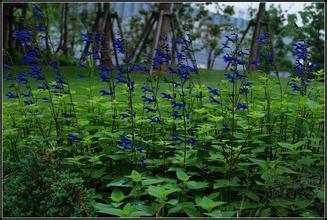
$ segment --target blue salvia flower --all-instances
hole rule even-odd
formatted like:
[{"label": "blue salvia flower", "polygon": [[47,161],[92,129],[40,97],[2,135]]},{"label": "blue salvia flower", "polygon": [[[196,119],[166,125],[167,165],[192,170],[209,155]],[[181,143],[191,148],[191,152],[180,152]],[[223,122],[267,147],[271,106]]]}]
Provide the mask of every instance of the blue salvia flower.
[{"label": "blue salvia flower", "polygon": [[242,80],[246,77],[245,76],[241,74],[237,71],[235,71],[235,75],[238,79]]},{"label": "blue salvia flower", "polygon": [[237,103],[236,111],[237,110],[246,110],[247,108],[247,104],[243,103]]},{"label": "blue salvia flower", "polygon": [[181,86],[181,84],[176,82],[177,81],[173,81],[172,83],[175,88],[177,88]]},{"label": "blue salvia flower", "polygon": [[252,87],[253,83],[251,82],[247,82],[243,85],[247,87]]},{"label": "blue salvia flower", "polygon": [[100,90],[101,95],[103,96],[108,95],[112,95],[112,92],[110,91],[108,91],[104,89]]},{"label": "blue salvia flower", "polygon": [[31,40],[30,40],[32,33],[32,32],[27,29],[26,29],[19,31],[15,31],[14,33],[14,37],[20,41],[22,42],[24,47],[27,47],[31,45]]},{"label": "blue salvia flower", "polygon": [[113,40],[113,42],[114,46],[119,53],[124,54],[125,52],[125,51],[122,40],[121,38],[117,38]]},{"label": "blue salvia flower", "polygon": [[66,84],[68,83],[63,80],[63,75],[57,74],[56,77],[56,82],[60,84]]},{"label": "blue salvia flower", "polygon": [[54,69],[58,69],[59,67],[58,63],[55,61],[51,61],[50,64],[51,68]]},{"label": "blue salvia flower", "polygon": [[178,61],[182,61],[185,60],[185,55],[181,53],[177,52],[176,51],[176,56],[178,60]]},{"label": "blue salvia flower", "polygon": [[227,53],[227,54],[224,55],[223,58],[226,63],[231,62],[235,60],[235,58],[231,56]]},{"label": "blue salvia flower", "polygon": [[38,55],[38,52],[35,50],[30,50],[27,54],[23,59],[23,64],[31,64],[35,59]]},{"label": "blue salvia flower", "polygon": [[207,87],[210,93],[214,95],[220,96],[220,95],[217,90],[218,89],[214,89],[208,86],[209,87]]},{"label": "blue salvia flower", "polygon": [[45,97],[41,99],[45,102],[49,102],[49,98]]},{"label": "blue salvia flower", "polygon": [[27,80],[25,77],[25,74],[23,72],[19,72],[17,76],[17,80],[19,84],[20,83],[27,84],[28,81]]},{"label": "blue salvia flower", "polygon": [[44,90],[48,90],[49,88],[47,84],[45,83],[41,84],[38,86],[38,89]]},{"label": "blue salvia flower", "polygon": [[96,60],[101,60],[101,57],[97,54],[93,54],[93,59]]},{"label": "blue salvia flower", "polygon": [[41,7],[38,5],[34,3],[32,3],[32,5],[33,9],[37,11],[41,11]]},{"label": "blue salvia flower", "polygon": [[259,51],[259,56],[263,58],[265,58],[265,56],[263,52],[261,51]]},{"label": "blue salvia flower", "polygon": [[80,63],[79,62],[79,66],[85,68],[87,67],[86,64]]},{"label": "blue salvia flower", "polygon": [[13,93],[9,91],[8,93],[7,91],[6,97],[7,95],[8,99],[13,99],[17,97],[17,96],[13,94]]},{"label": "blue salvia flower", "polygon": [[142,98],[143,102],[152,103],[156,101],[156,99],[153,95],[151,98],[145,97],[147,96],[142,96]]},{"label": "blue salvia flower", "polygon": [[10,66],[7,64],[3,64],[3,69],[8,69]]},{"label": "blue salvia flower", "polygon": [[181,138],[174,134],[172,136],[172,141],[182,141],[182,139]]},{"label": "blue salvia flower", "polygon": [[103,73],[101,73],[100,76],[102,82],[108,82],[110,80],[107,74]]},{"label": "blue salvia flower", "polygon": [[189,140],[188,138],[186,142],[188,143],[186,144],[195,145],[197,144],[197,141],[191,138],[189,138]]},{"label": "blue salvia flower", "polygon": [[146,112],[147,113],[151,112],[155,112],[156,110],[152,108],[146,107],[145,105],[144,109]]},{"label": "blue salvia flower", "polygon": [[234,78],[231,74],[227,73],[223,74],[226,76],[224,77],[230,81],[228,82],[234,83],[235,82]]},{"label": "blue salvia flower", "polygon": [[30,101],[24,101],[25,106],[26,105],[30,105],[34,104],[33,101],[29,100]]},{"label": "blue salvia flower", "polygon": [[143,165],[145,163],[146,159],[144,156],[139,160],[139,163]]},{"label": "blue salvia flower", "polygon": [[223,49],[227,48],[231,48],[228,46],[228,42],[224,43],[222,43]]},{"label": "blue salvia flower", "polygon": [[138,150],[141,154],[142,153],[144,152],[144,148],[140,146],[139,148],[138,146]]},{"label": "blue salvia flower", "polygon": [[37,12],[34,11],[33,14],[33,16],[37,18],[38,19],[42,19],[43,17],[41,13]]},{"label": "blue salvia flower", "polygon": [[70,133],[69,132],[68,137],[69,139],[74,142],[81,140],[80,139],[77,135]]},{"label": "blue salvia flower", "polygon": [[174,67],[168,66],[169,73],[173,74],[171,73],[177,73],[177,71],[173,68]]},{"label": "blue salvia flower", "polygon": [[259,65],[259,61],[257,60],[255,60],[250,63],[253,65],[258,66]]},{"label": "blue salvia flower", "polygon": [[155,118],[151,118],[149,119],[151,123],[160,123],[161,122],[159,118],[157,117],[153,117]]},{"label": "blue salvia flower", "polygon": [[172,115],[174,120],[176,120],[182,117],[175,111],[174,111]]},{"label": "blue salvia flower", "polygon": [[63,89],[63,87],[61,85],[55,84],[51,86],[53,87],[51,88],[56,89]]},{"label": "blue salvia flower", "polygon": [[128,117],[128,115],[124,113],[120,113],[121,118],[124,119]]},{"label": "blue salvia flower", "polygon": [[89,44],[92,43],[91,36],[92,38],[91,34],[85,33],[87,34],[83,34],[82,32],[81,36],[83,40],[83,41],[85,44]]},{"label": "blue salvia flower", "polygon": [[242,94],[247,94],[248,93],[248,89],[246,87],[242,87],[239,89],[239,93]]},{"label": "blue salvia flower", "polygon": [[223,131],[226,132],[230,131],[230,129],[226,123],[223,123]]},{"label": "blue salvia flower", "polygon": [[61,115],[65,118],[71,118],[71,115],[66,113],[64,113]]},{"label": "blue salvia flower", "polygon": [[122,135],[120,135],[120,143],[119,145],[125,150],[131,148],[132,148],[132,144],[131,140],[129,140],[126,136]]},{"label": "blue salvia flower", "polygon": [[297,83],[290,83],[293,90],[294,91],[298,91],[301,89],[295,84]]},{"label": "blue salvia flower", "polygon": [[169,94],[162,92],[161,95],[162,93],[162,98],[167,99],[173,99],[173,97]]},{"label": "blue salvia flower", "polygon": [[33,96],[31,91],[29,91],[29,92],[25,94],[25,93],[22,92],[21,95],[24,97],[32,97]]},{"label": "blue salvia flower", "polygon": [[210,101],[211,103],[215,103],[219,104],[219,101],[213,97],[211,95],[210,97]]},{"label": "blue salvia flower", "polygon": [[99,65],[97,66],[100,71],[103,72],[111,72],[112,70],[112,69],[104,65]]},{"label": "blue salvia flower", "polygon": [[185,106],[185,102],[179,102],[173,101],[172,103],[172,107],[174,108],[178,108],[176,107],[181,108],[185,108],[186,104]]},{"label": "blue salvia flower", "polygon": [[101,42],[104,41],[104,37],[103,34],[95,34],[95,39],[97,42]]},{"label": "blue salvia flower", "polygon": [[128,80],[127,84],[127,87],[130,89],[134,89],[135,81],[134,80],[130,82]]},{"label": "blue salvia flower", "polygon": [[144,93],[148,92],[152,92],[152,90],[148,87],[142,87],[142,92]]}]

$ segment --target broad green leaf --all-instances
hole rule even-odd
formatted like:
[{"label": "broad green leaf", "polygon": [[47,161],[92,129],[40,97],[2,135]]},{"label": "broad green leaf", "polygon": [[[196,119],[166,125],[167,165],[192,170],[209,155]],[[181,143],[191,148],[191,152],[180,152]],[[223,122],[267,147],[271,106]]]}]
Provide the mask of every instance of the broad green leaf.
[{"label": "broad green leaf", "polygon": [[235,176],[231,181],[224,179],[220,180],[216,180],[215,184],[214,185],[214,189],[229,187],[236,187],[241,185],[238,182],[238,180]]},{"label": "broad green leaf", "polygon": [[275,198],[277,199],[273,199],[270,201],[270,205],[274,207],[280,207],[289,208],[293,203],[291,201],[281,198]]},{"label": "broad green leaf", "polygon": [[118,203],[124,200],[124,196],[125,197],[123,192],[117,188],[114,188],[114,189],[111,194],[111,198],[114,202]]},{"label": "broad green leaf", "polygon": [[140,182],[142,179],[142,175],[136,171],[134,170],[133,170],[130,177],[131,177],[134,182]]},{"label": "broad green leaf", "polygon": [[212,217],[233,217],[236,213],[236,211],[224,211],[217,209],[213,210],[212,212],[208,213],[203,213],[206,215]]},{"label": "broad green leaf", "polygon": [[133,185],[132,181],[129,179],[122,177],[115,179],[111,182],[108,185],[107,183],[107,187],[113,186],[122,187],[132,187]]},{"label": "broad green leaf", "polygon": [[148,178],[144,180],[142,180],[142,185],[144,186],[151,185],[163,182],[165,180],[154,178]]},{"label": "broad green leaf", "polygon": [[218,201],[218,202],[212,200],[205,196],[201,198],[202,197],[196,196],[195,201],[196,205],[201,207],[202,208],[210,212],[212,209],[218,206],[220,206],[226,204],[226,202],[225,202]]},{"label": "broad green leaf", "polygon": [[187,184],[187,186],[190,190],[195,189],[200,189],[208,187],[208,183],[206,182],[200,182],[192,181],[188,181]]},{"label": "broad green leaf", "polygon": [[177,169],[176,172],[177,178],[182,181],[184,182],[189,181],[187,180],[191,177],[189,176],[181,169]]},{"label": "broad green leaf", "polygon": [[121,217],[124,216],[124,212],[120,209],[118,209],[114,208],[109,205],[101,203],[95,203],[94,206],[97,211],[98,212],[107,214]]}]

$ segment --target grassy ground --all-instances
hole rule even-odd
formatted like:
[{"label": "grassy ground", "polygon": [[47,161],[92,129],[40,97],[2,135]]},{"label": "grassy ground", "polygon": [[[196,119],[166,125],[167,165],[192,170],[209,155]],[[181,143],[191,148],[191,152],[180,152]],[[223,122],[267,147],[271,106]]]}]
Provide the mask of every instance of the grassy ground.
[{"label": "grassy ground", "polygon": [[[80,78],[79,75],[81,73],[85,75],[87,74],[86,68],[84,69],[72,66],[65,66],[61,68],[61,72],[64,73],[65,77],[68,81],[70,83],[71,89],[77,91],[77,93],[86,93],[88,86],[88,78]],[[200,75],[201,83],[206,86],[217,87],[218,84],[224,77],[225,70],[210,70],[200,69]],[[146,75],[141,73],[136,73],[131,75],[136,84],[136,95],[141,95],[141,88],[146,79]],[[97,73],[91,78],[92,90],[97,91],[106,88],[106,84],[102,83]],[[24,66],[14,66],[13,69],[4,71],[4,79],[9,71],[16,73],[20,71],[28,72],[28,67]],[[51,69],[44,68],[44,72],[46,72],[48,77],[50,81],[55,79],[55,74]],[[256,82],[260,74],[255,73],[250,75],[249,76],[249,81]],[[9,91],[9,82],[4,80],[4,95]],[[31,80],[32,89],[36,89],[39,83],[34,80]],[[288,79],[282,78],[281,81],[283,88],[287,85]],[[161,86],[161,90],[168,89],[168,85],[162,82]]]}]

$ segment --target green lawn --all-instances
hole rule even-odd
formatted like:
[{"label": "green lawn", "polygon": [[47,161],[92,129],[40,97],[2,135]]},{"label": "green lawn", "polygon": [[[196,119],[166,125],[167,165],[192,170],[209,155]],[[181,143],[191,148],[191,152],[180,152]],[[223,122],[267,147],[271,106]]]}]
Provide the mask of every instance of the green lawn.
[{"label": "green lawn", "polygon": [[[85,93],[88,86],[88,78],[81,78],[77,75],[80,73],[87,74],[87,70],[82,68],[71,66],[61,66],[61,72],[64,73],[65,77],[68,81],[70,85],[71,89],[77,91],[78,94]],[[206,86],[217,87],[219,82],[224,78],[225,70],[210,70],[200,69],[200,75],[201,83]],[[141,73],[133,73],[132,77],[136,84],[136,95],[141,94],[141,88],[146,79],[146,75]],[[101,82],[98,73],[91,77],[92,89],[94,91],[100,90],[106,88],[105,84]],[[28,72],[28,67],[24,66],[14,66],[13,69],[4,71],[4,79],[8,72],[16,72],[23,71]],[[45,70],[50,81],[55,79],[55,72],[47,68],[43,68],[43,73]],[[255,82],[261,74],[253,74],[249,75],[249,81]],[[4,94],[6,94],[9,90],[8,84],[9,85],[8,81],[4,80]],[[34,80],[31,80],[32,89],[36,89],[39,83]],[[168,89],[168,84],[164,83],[160,83],[161,90]],[[283,88],[287,85],[288,79],[282,79],[281,80]],[[276,78],[275,76],[271,78]]]}]

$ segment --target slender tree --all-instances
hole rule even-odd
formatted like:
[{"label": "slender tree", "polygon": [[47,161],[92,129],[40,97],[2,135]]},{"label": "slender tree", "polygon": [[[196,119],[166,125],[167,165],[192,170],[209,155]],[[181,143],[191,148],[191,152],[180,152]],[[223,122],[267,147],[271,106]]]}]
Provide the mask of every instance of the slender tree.
[{"label": "slender tree", "polygon": [[250,60],[248,68],[251,71],[255,71],[256,69],[256,65],[252,64],[252,62],[258,59],[259,47],[258,39],[260,35],[261,29],[262,26],[265,19],[266,10],[265,9],[265,3],[260,3],[259,5],[259,9],[257,15],[255,27],[253,34],[251,45],[250,53],[249,58]]}]

